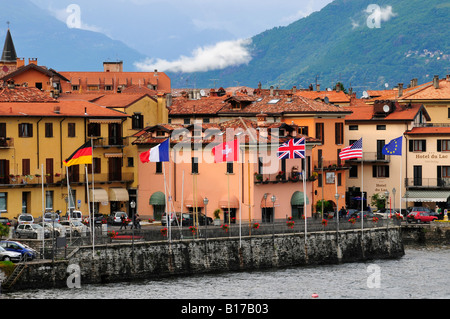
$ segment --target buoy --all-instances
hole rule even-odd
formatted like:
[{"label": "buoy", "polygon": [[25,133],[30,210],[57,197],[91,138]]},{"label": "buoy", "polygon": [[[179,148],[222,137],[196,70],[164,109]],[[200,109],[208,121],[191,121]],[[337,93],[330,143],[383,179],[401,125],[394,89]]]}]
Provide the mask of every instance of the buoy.
[{"label": "buoy", "polygon": [[313,293],[312,296],[312,298],[317,298],[320,296],[316,293]]}]

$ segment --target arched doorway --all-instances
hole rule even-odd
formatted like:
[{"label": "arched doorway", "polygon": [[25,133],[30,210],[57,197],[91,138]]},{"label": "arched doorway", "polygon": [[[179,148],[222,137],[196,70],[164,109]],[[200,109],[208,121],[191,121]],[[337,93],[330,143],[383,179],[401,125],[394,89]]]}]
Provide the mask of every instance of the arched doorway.
[{"label": "arched doorway", "polygon": [[153,206],[153,218],[158,221],[161,220],[162,215],[165,211],[165,194],[161,192],[154,192],[151,197],[148,204]]},{"label": "arched doorway", "polygon": [[[301,219],[304,214],[304,201],[305,197],[303,192],[299,191],[295,191],[297,192],[294,192],[291,198],[291,211],[293,219]],[[309,202],[309,199],[306,195],[306,203],[308,206]]]}]

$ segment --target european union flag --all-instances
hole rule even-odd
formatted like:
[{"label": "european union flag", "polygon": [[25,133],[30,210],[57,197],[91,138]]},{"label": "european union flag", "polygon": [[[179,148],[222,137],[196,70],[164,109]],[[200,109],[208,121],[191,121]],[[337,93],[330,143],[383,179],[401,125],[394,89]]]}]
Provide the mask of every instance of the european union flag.
[{"label": "european union flag", "polygon": [[382,150],[382,154],[387,155],[402,155],[402,136],[392,140],[386,145],[384,146]]}]

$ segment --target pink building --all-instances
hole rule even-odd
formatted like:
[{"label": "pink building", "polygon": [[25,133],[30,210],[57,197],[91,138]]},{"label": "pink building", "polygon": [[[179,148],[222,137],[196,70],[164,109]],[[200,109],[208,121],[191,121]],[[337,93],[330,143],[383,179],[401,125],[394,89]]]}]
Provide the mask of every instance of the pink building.
[{"label": "pink building", "polygon": [[[319,144],[318,140],[299,134],[298,127],[284,123],[266,123],[262,114],[257,121],[240,118],[220,123],[183,125],[179,124],[162,124],[147,128],[135,135],[137,139],[133,144],[138,145],[139,152],[144,152],[170,138],[170,162],[158,163],[139,163],[138,211],[141,216],[147,216],[159,220],[164,211],[179,212],[197,211],[213,217],[213,211],[220,209],[222,222],[231,223],[238,221],[269,222],[274,219],[285,219],[291,216],[298,219],[303,215],[305,194],[306,192],[306,215],[310,218],[312,210],[312,182],[314,178],[310,163],[311,149]],[[278,160],[277,155],[278,146],[289,139],[305,137],[306,143],[306,175],[309,179],[304,186],[301,173],[305,172],[303,159]],[[222,142],[238,139],[240,143],[239,162],[215,163],[211,149]],[[209,200],[206,208],[204,201],[205,197]],[[273,194],[277,199],[272,202]],[[265,180],[259,180],[263,175]]]}]

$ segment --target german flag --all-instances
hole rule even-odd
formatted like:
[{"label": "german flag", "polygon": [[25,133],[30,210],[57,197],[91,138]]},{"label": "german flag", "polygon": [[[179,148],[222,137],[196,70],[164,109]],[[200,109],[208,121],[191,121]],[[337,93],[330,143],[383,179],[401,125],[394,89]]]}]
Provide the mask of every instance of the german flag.
[{"label": "german flag", "polygon": [[89,141],[83,145],[76,150],[70,157],[63,161],[64,166],[69,166],[81,164],[92,164],[92,156],[93,158],[92,146],[91,141]]}]

